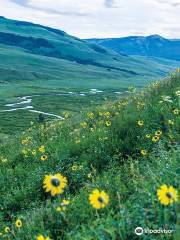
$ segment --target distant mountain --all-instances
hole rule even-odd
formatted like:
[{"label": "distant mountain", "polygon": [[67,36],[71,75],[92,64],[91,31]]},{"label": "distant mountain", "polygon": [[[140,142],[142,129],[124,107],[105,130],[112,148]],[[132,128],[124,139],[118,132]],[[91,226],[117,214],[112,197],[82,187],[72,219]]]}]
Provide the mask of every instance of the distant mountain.
[{"label": "distant mountain", "polygon": [[[97,61],[102,58],[102,55],[105,55],[109,57],[109,60],[113,60],[111,53],[102,47],[99,47],[93,44],[87,44],[83,41],[77,38],[70,36],[64,32],[60,30],[55,29],[37,24],[33,24],[28,22],[11,20],[0,16],[0,44],[3,44],[9,46],[21,48],[28,53],[61,59],[64,59],[69,61],[78,63],[83,64],[87,64],[101,66],[106,66]],[[114,64],[111,64],[112,69]]]},{"label": "distant mountain", "polygon": [[[145,84],[149,81],[164,76],[170,71],[176,68],[179,64],[175,61],[166,61],[162,59],[139,57],[133,57],[124,55],[90,42],[90,43],[72,36],[60,30],[37,24],[21,21],[11,20],[0,16],[0,86],[5,83],[14,81],[24,87],[29,86],[43,86],[56,88],[63,87],[92,87],[115,88],[123,86],[127,86],[132,83],[141,86]],[[1,96],[1,88],[0,89]]]},{"label": "distant mountain", "polygon": [[180,40],[168,39],[162,37],[158,35],[152,35],[147,37],[135,36],[120,38],[98,39],[88,39],[86,40],[90,43],[94,43],[112,50],[116,52],[121,54],[134,55],[147,56],[164,58],[176,60],[180,60]]}]

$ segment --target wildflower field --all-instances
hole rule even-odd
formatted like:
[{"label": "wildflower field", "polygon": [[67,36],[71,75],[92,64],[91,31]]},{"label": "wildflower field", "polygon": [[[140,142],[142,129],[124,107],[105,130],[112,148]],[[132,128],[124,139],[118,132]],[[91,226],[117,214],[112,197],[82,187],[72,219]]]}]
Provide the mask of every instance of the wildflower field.
[{"label": "wildflower field", "polygon": [[[180,240],[180,167],[179,163],[180,157],[180,71],[178,70],[168,78],[150,85],[138,93],[131,88],[131,93],[128,97],[85,111],[80,116],[72,116],[66,112],[64,121],[56,121],[39,125],[32,123],[32,127],[20,135],[15,136],[7,143],[1,144],[0,150],[0,239],[31,240],[99,240],[169,239]],[[170,234],[143,234],[139,236],[134,233],[137,227],[147,228],[152,230],[159,229],[172,230]]]}]

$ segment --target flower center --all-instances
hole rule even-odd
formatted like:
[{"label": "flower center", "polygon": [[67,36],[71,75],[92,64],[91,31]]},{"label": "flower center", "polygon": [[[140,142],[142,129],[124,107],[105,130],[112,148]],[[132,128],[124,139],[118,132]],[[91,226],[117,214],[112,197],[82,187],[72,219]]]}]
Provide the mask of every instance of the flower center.
[{"label": "flower center", "polygon": [[173,198],[173,197],[172,193],[168,192],[166,195],[169,199]]},{"label": "flower center", "polygon": [[59,179],[55,178],[52,178],[51,180],[51,184],[56,187],[57,187],[61,184],[60,183]]},{"label": "flower center", "polygon": [[102,203],[104,202],[104,199],[101,197],[99,197],[98,200],[101,204]]}]

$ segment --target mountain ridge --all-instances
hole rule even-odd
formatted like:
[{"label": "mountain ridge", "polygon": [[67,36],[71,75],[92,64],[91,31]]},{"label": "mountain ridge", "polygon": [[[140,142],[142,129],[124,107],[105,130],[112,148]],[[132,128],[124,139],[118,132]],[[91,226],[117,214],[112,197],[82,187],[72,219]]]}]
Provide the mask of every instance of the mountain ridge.
[{"label": "mountain ridge", "polygon": [[180,59],[180,40],[178,39],[168,39],[156,34],[152,35],[146,36],[131,36],[119,38],[93,39],[86,39],[87,42],[94,43],[100,46],[106,47],[108,49],[115,51],[120,54],[135,55],[157,57],[176,60],[179,61]]}]

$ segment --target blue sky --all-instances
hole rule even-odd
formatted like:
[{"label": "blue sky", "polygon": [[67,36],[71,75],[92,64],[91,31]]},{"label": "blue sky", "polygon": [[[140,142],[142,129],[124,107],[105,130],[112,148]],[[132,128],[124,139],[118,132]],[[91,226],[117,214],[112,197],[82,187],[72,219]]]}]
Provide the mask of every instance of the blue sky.
[{"label": "blue sky", "polygon": [[180,38],[180,0],[0,0],[0,14],[9,18],[29,21],[61,29],[72,35],[82,38],[90,38],[95,37],[99,38],[108,37],[119,37],[133,35],[143,35],[158,34],[170,38]]}]

